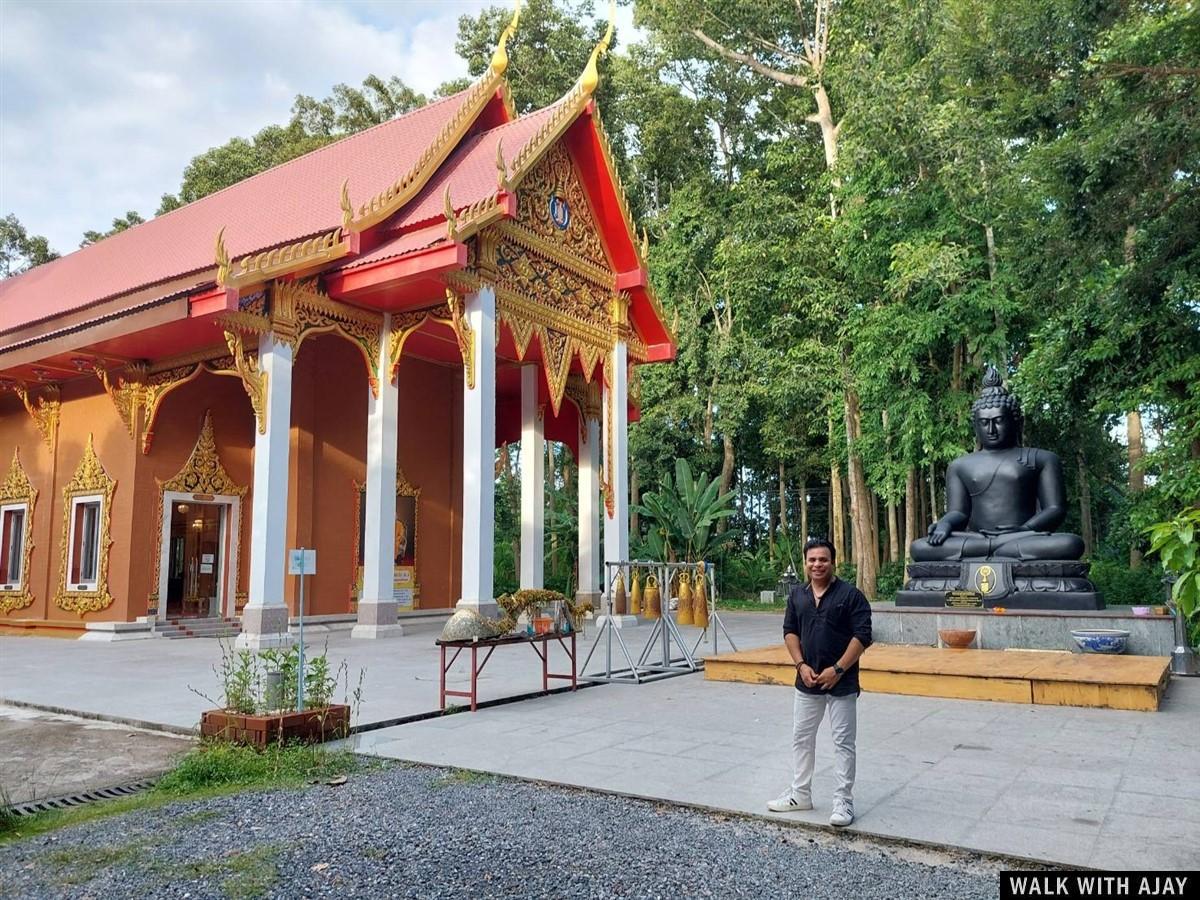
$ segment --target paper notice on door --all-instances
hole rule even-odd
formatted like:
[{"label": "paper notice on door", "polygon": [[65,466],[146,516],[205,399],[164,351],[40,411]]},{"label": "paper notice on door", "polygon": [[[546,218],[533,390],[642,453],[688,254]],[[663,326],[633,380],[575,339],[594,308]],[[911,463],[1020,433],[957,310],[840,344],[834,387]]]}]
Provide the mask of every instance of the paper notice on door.
[{"label": "paper notice on door", "polygon": [[214,570],[214,565],[211,563],[205,563],[201,562],[199,569],[199,574],[212,574]]}]

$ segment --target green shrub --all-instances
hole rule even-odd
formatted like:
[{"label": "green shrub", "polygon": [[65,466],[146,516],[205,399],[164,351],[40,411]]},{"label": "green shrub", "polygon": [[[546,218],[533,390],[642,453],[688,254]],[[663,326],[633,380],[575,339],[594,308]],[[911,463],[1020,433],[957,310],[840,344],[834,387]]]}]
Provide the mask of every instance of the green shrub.
[{"label": "green shrub", "polygon": [[1107,605],[1158,605],[1165,601],[1165,590],[1162,580],[1162,570],[1158,565],[1146,564],[1136,569],[1130,569],[1126,561],[1109,559],[1093,559],[1091,563],[1089,576]]},{"label": "green shrub", "polygon": [[894,599],[896,592],[903,588],[905,580],[905,564],[901,561],[898,562],[886,562],[882,564],[877,577],[876,597],[868,599],[879,601],[890,601]]}]

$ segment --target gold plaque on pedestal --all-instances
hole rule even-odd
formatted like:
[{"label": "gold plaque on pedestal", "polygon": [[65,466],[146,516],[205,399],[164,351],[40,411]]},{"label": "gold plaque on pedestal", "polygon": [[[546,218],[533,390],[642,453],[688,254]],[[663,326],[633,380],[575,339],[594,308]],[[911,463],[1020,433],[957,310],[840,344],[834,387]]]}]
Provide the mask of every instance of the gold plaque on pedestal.
[{"label": "gold plaque on pedestal", "polygon": [[949,608],[983,608],[983,596],[980,592],[972,590],[954,590],[946,592],[945,606]]}]

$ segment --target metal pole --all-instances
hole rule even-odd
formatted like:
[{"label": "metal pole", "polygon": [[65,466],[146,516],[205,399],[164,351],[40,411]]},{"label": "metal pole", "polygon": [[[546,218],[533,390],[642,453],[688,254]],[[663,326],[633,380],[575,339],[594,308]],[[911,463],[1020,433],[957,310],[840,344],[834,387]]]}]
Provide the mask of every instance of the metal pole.
[{"label": "metal pole", "polygon": [[305,557],[305,548],[300,548],[301,568],[299,591],[299,619],[298,638],[299,642],[297,674],[297,711],[301,713],[304,709],[304,682],[305,668],[303,621],[304,613]]}]

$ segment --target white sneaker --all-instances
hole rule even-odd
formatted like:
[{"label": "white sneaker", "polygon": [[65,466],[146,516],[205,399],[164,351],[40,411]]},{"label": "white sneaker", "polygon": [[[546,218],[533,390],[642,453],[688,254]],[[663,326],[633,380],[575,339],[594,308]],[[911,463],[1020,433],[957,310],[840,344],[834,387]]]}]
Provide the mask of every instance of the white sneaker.
[{"label": "white sneaker", "polygon": [[843,803],[837,803],[834,806],[830,819],[830,825],[837,827],[844,827],[848,826],[853,822],[854,818],[853,808],[851,804]]},{"label": "white sneaker", "polygon": [[798,798],[789,790],[777,798],[768,802],[767,807],[771,812],[784,812],[805,811],[813,809],[811,798]]}]

